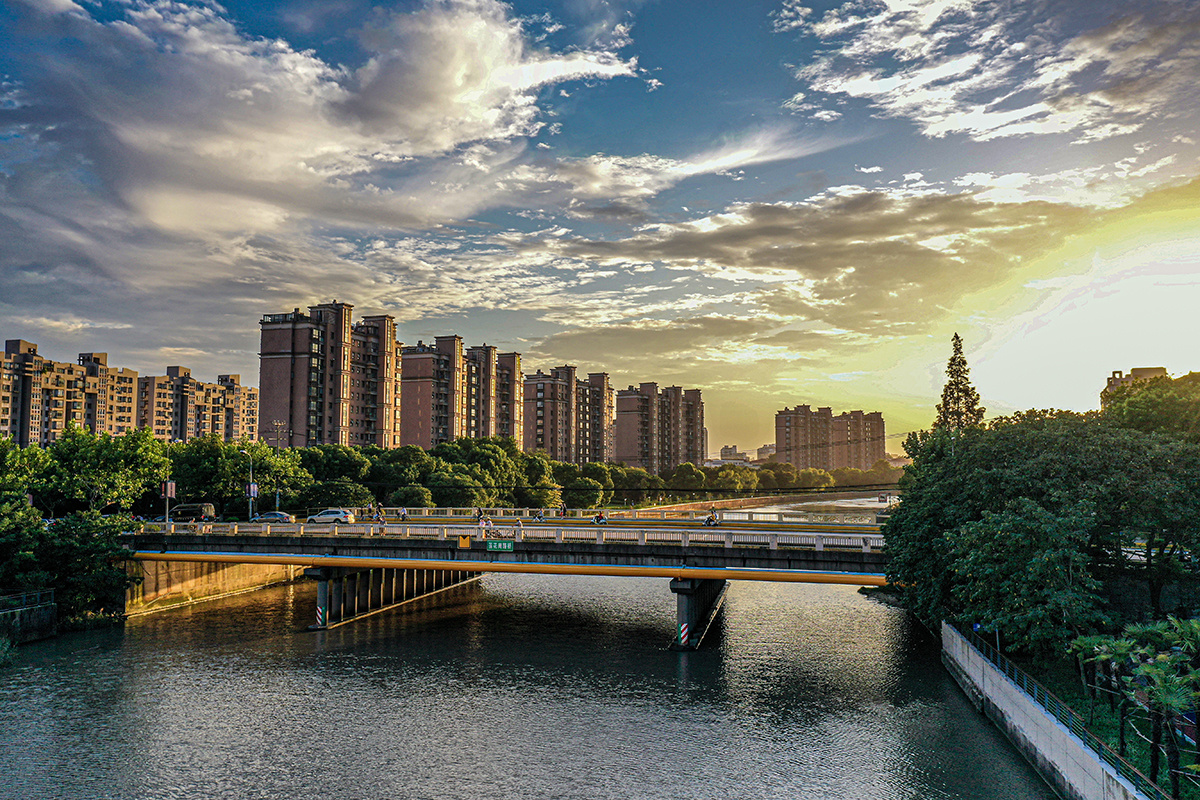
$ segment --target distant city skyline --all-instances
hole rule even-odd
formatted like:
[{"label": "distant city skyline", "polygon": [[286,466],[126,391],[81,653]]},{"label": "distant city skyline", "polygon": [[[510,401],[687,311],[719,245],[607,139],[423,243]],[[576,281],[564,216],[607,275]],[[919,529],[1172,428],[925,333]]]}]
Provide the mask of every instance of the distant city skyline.
[{"label": "distant city skyline", "polygon": [[776,410],[800,404],[883,412],[892,433],[929,427],[956,330],[989,415],[1033,407],[1094,409],[1112,371],[1161,366],[1174,376],[1196,367],[1186,323],[1200,304],[1200,57],[1191,45],[1200,29],[1200,3],[974,2],[963,0],[738,3],[434,0],[380,6],[365,0],[192,3],[12,0],[0,8],[0,329],[61,360],[88,349],[145,374],[179,363],[204,374],[257,375],[258,319],[266,313],[351,297],[361,315],[392,315],[405,345],[450,333],[523,355],[526,371],[577,363],[608,372],[614,387],[645,381],[703,388],[710,446],[768,444]]}]

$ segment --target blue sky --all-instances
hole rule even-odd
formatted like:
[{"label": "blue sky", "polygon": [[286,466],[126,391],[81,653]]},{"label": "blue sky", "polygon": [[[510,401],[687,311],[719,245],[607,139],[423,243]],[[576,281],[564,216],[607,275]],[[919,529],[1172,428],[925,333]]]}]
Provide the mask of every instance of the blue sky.
[{"label": "blue sky", "polygon": [[95,349],[148,375],[182,363],[204,380],[229,371],[256,382],[259,315],[338,298],[366,313],[393,313],[405,343],[449,333],[524,353],[528,371],[568,362],[610,374],[618,386],[650,380],[704,389],[711,450],[732,442],[749,449],[772,440],[774,410],[801,403],[883,411],[893,434],[929,425],[954,331],[963,335],[975,382],[992,413],[1032,407],[1091,408],[1111,370],[1160,365],[1177,374],[1196,368],[1194,308],[1200,300],[1198,114],[1200,7],[1196,2],[971,2],[948,0],[829,3],[497,2],[94,2],[6,0],[0,11],[0,330],[62,360]]}]

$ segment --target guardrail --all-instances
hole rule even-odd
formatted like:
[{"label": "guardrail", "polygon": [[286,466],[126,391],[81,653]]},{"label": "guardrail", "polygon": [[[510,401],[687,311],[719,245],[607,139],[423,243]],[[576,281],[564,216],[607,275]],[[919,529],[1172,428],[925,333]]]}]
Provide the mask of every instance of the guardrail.
[{"label": "guardrail", "polygon": [[948,623],[987,659],[1010,679],[1027,695],[1058,721],[1066,727],[1104,762],[1108,764],[1135,787],[1137,791],[1151,800],[1170,800],[1170,793],[1164,791],[1105,742],[1088,730],[1082,717],[1060,699],[1010,661],[991,645],[972,631],[954,623]]},{"label": "guardrail", "polygon": [[[876,525],[877,521],[875,511],[833,512],[765,512],[746,510],[715,510],[718,520],[767,523]],[[599,509],[566,509],[565,513],[558,509],[516,508],[407,508],[407,517],[420,519],[430,517],[475,520],[479,513],[491,518],[506,518],[533,520],[540,510],[546,521],[563,520],[590,520]],[[611,521],[657,520],[700,521],[709,516],[710,511],[655,509],[603,509],[605,516]],[[400,520],[401,507],[388,507],[381,510],[386,520]],[[357,517],[367,521],[373,514],[370,509],[352,509]]]},{"label": "guardrail", "polygon": [[4,596],[0,596],[0,611],[37,607],[54,603],[54,589],[47,589],[31,592]]},{"label": "guardrail", "polygon": [[588,527],[554,526],[494,526],[489,529],[474,526],[362,523],[348,524],[318,524],[176,523],[143,523],[137,530],[142,533],[192,534],[222,536],[249,535],[280,536],[335,535],[444,540],[465,536],[535,542],[699,546],[755,548],[765,549],[850,550],[871,553],[883,552],[884,536],[877,534],[843,534],[788,532],[752,532],[706,528],[695,531],[657,528],[609,527],[605,525],[592,525]]}]

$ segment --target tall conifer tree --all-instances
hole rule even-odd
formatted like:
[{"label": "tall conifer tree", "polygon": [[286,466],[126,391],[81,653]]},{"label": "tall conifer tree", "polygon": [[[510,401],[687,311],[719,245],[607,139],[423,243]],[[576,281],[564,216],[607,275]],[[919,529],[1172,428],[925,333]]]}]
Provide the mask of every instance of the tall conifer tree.
[{"label": "tall conifer tree", "polygon": [[952,338],[953,351],[946,368],[947,382],[943,389],[941,402],[937,407],[937,417],[932,427],[953,430],[979,426],[983,420],[985,409],[979,405],[980,396],[969,380],[969,369],[962,351],[962,339],[956,332]]}]

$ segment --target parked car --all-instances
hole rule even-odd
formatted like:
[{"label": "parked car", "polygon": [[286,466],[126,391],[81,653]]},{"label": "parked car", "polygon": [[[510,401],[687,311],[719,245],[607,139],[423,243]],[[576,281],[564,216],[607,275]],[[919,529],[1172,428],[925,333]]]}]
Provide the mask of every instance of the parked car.
[{"label": "parked car", "polygon": [[170,518],[172,522],[193,522],[198,521],[207,522],[216,521],[216,512],[212,503],[193,503],[191,504],[181,504],[170,509]]},{"label": "parked car", "polygon": [[290,524],[296,521],[294,515],[279,511],[272,511],[259,514],[249,520],[253,523],[282,524]]},{"label": "parked car", "polygon": [[309,516],[306,521],[308,523],[338,523],[351,524],[355,522],[354,514],[350,510],[343,508],[328,508]]}]

